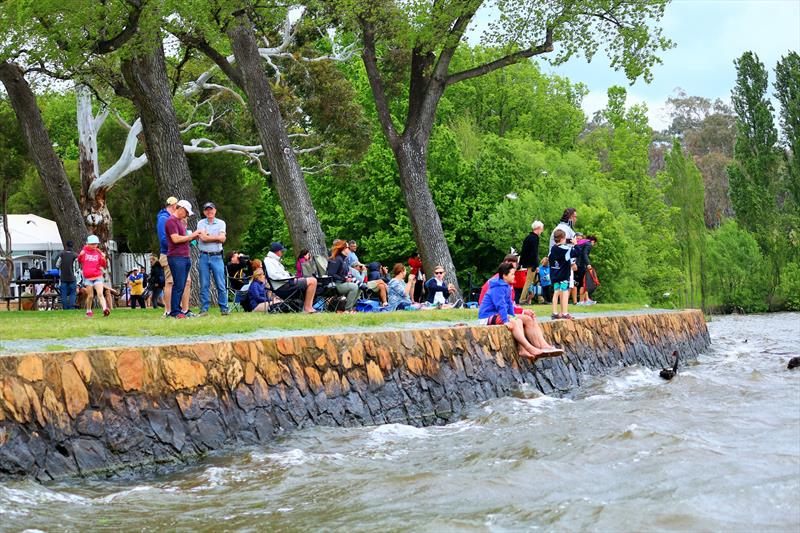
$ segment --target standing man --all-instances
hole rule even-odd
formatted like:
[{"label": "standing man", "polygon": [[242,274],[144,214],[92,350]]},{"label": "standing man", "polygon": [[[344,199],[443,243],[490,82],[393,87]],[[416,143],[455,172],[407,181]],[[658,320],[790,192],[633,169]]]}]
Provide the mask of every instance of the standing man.
[{"label": "standing man", "polygon": [[229,314],[225,276],[225,264],[223,258],[223,244],[226,239],[226,225],[224,221],[216,218],[216,208],[214,203],[208,201],[203,207],[203,213],[205,217],[198,222],[197,230],[202,232],[198,245],[200,253],[199,263],[200,291],[200,316],[207,316],[210,303],[210,279],[213,274],[218,296],[222,316]]},{"label": "standing man", "polygon": [[170,302],[170,316],[177,318],[185,318],[194,316],[188,309],[188,300],[186,307],[181,306],[191,267],[190,246],[191,241],[206,234],[198,230],[187,234],[184,220],[193,214],[190,203],[185,200],[180,200],[175,205],[174,213],[165,221],[165,229],[168,239],[167,262],[173,278],[173,284]]},{"label": "standing man", "polygon": [[[157,229],[160,245],[160,252],[159,261],[164,273],[164,278],[163,299],[165,310],[164,316],[172,316],[171,297],[173,286],[173,279],[168,260],[168,246],[169,242],[165,226],[167,221],[177,209],[177,198],[173,197],[169,197],[166,201],[166,206],[157,214]],[[184,290],[180,309],[188,309],[189,303],[191,278],[187,277],[186,284]]]},{"label": "standing man", "polygon": [[77,255],[73,250],[73,241],[66,241],[66,249],[58,254],[55,267],[60,269],[60,284],[62,309],[76,309],[77,283],[74,271],[74,266]]},{"label": "standing man", "polygon": [[531,296],[528,291],[534,280],[539,264],[539,237],[543,231],[543,223],[537,220],[532,223],[532,230],[524,240],[522,245],[520,257],[520,267],[526,269],[526,276],[525,283],[522,289],[520,301],[523,304],[531,304]]}]

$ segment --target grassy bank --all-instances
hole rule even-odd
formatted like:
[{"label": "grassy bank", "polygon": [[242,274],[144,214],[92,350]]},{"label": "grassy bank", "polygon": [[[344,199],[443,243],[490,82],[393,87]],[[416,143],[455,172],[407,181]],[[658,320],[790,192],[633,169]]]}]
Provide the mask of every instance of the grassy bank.
[{"label": "grassy bank", "polygon": [[[444,321],[455,323],[472,321],[477,318],[477,310],[459,309],[448,310],[406,311],[383,313],[360,313],[353,315],[322,313],[313,315],[236,313],[223,317],[215,310],[207,317],[179,320],[162,318],[159,310],[132,310],[125,308],[116,310],[108,317],[103,317],[99,312],[91,319],[85,317],[82,311],[22,311],[0,312],[0,344],[4,340],[37,339],[61,339],[99,335],[126,336],[182,336],[247,333],[261,329],[288,330],[335,329],[345,327],[373,327],[382,325],[419,322]],[[635,304],[600,304],[587,308],[592,314],[616,311],[633,311],[642,307]],[[548,305],[532,306],[538,315],[546,318],[551,313]],[[585,308],[575,307],[571,311],[580,313]]]}]

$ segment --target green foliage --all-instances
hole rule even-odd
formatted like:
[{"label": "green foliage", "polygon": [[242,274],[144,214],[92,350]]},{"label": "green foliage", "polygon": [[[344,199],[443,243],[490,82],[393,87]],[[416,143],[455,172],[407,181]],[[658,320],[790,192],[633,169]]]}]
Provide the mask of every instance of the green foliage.
[{"label": "green foliage", "polygon": [[796,208],[800,210],[800,54],[794,51],[781,58],[775,69],[776,79],[775,84],[776,96],[781,106],[781,125],[785,138],[787,150],[785,153],[788,170],[788,187]]},{"label": "green foliage", "polygon": [[704,219],[704,196],[703,181],[699,171],[691,158],[684,155],[680,143],[676,138],[670,153],[666,156],[665,189],[665,196],[673,208],[672,219],[676,234],[677,242],[681,252],[681,268],[685,281],[685,294],[682,302],[685,306],[696,307],[700,306],[701,278],[701,271],[703,263],[705,228]]},{"label": "green foliage", "polygon": [[709,299],[710,306],[726,312],[740,311],[749,312],[760,312],[768,309],[767,299],[770,287],[769,278],[769,267],[754,235],[731,220],[722,224],[709,238],[707,250],[708,263],[707,279],[710,291],[713,296]]},{"label": "green foliage", "polygon": [[800,311],[800,263],[793,262],[785,265],[780,278],[780,282],[776,291],[784,306],[787,310],[796,311]]}]

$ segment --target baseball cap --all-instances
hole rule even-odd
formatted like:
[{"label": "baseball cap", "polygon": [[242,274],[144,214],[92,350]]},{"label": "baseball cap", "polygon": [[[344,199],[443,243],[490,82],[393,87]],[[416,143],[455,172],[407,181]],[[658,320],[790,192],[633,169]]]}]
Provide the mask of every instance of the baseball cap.
[{"label": "baseball cap", "polygon": [[165,205],[168,206],[176,204],[178,201],[177,197],[171,196],[167,198],[166,201]]},{"label": "baseball cap", "polygon": [[212,208],[216,209],[216,207],[214,203],[212,202],[206,202],[203,206],[203,212],[205,209]]},{"label": "baseball cap", "polygon": [[186,209],[186,210],[189,216],[193,215],[193,213],[191,205],[187,200],[181,200],[177,202],[177,206]]},{"label": "baseball cap", "polygon": [[99,237],[95,235],[89,235],[87,239],[87,244],[99,244],[100,242]]},{"label": "baseball cap", "polygon": [[282,251],[287,249],[284,246],[281,242],[272,242],[270,246],[270,251],[273,252]]}]

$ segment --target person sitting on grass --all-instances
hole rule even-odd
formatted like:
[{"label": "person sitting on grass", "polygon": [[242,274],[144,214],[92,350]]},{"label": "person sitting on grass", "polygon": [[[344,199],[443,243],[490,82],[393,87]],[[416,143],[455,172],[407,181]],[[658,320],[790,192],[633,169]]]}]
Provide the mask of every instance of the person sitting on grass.
[{"label": "person sitting on grass", "polygon": [[443,266],[437,265],[434,269],[434,277],[428,280],[424,285],[426,293],[426,299],[428,304],[441,306],[443,308],[462,307],[463,303],[460,299],[454,304],[448,303],[449,297],[457,291],[453,284],[444,282],[444,277],[445,271]]},{"label": "person sitting on grass", "polygon": [[265,312],[269,311],[270,303],[267,296],[266,279],[262,268],[258,267],[254,272],[248,288],[247,299],[247,305],[245,310],[249,312]]},{"label": "person sitting on grass", "polygon": [[[566,244],[566,232],[559,229],[554,232],[554,244],[549,253],[549,260],[551,271],[551,278],[553,289],[552,312],[551,319],[565,319],[572,320],[573,317],[568,313],[568,308],[570,292],[570,276],[571,272],[577,270],[574,259],[572,255],[572,247]],[[560,303],[560,313],[559,310],[559,301]]]},{"label": "person sitting on grass", "polygon": [[354,264],[351,268],[351,273],[356,277],[355,281],[359,284],[360,288],[368,290],[375,294],[377,294],[381,303],[381,307],[388,307],[388,302],[387,298],[388,294],[388,288],[387,284],[384,280],[380,279],[369,280],[367,277],[368,274],[366,265],[359,262]]},{"label": "person sitting on grass", "polygon": [[392,278],[388,285],[388,296],[389,310],[393,311],[406,309],[415,310],[420,308],[421,304],[415,303],[411,300],[410,296],[413,290],[416,279],[413,274],[408,274],[408,281],[406,281],[407,268],[401,263],[396,263],[392,270]]},{"label": "person sitting on grass", "polygon": [[498,268],[497,277],[489,280],[489,288],[479,307],[478,319],[481,325],[505,325],[511,332],[518,345],[519,356],[534,359],[545,352],[532,345],[526,337],[523,321],[516,317],[514,302],[512,298],[512,285],[516,272],[514,264],[510,262],[502,262]]}]

